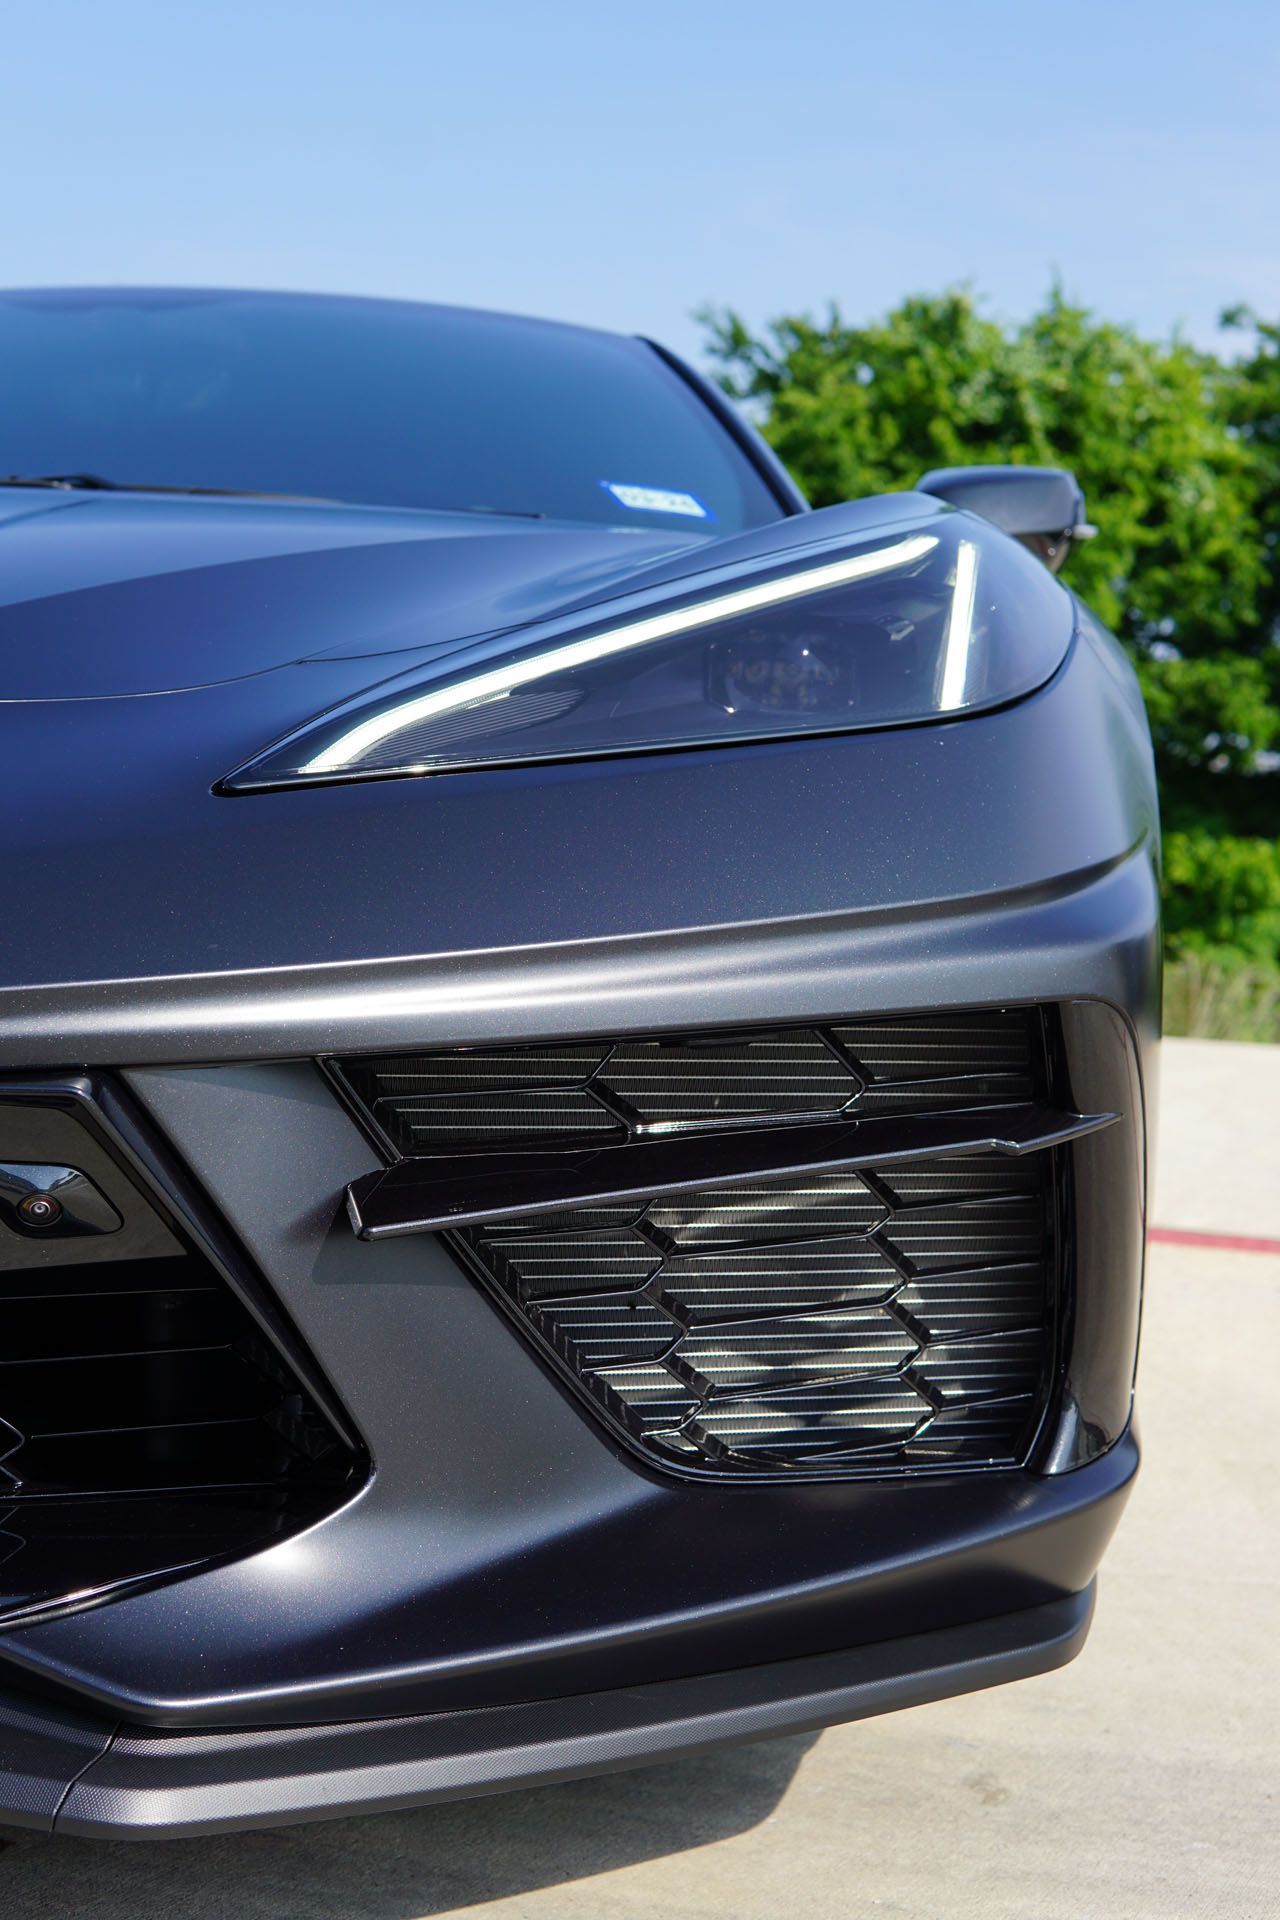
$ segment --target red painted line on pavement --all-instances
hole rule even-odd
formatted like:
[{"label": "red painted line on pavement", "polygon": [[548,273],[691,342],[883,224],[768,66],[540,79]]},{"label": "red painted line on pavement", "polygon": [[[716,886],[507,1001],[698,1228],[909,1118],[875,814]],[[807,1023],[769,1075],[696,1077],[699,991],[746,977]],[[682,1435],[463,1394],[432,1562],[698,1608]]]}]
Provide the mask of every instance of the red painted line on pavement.
[{"label": "red painted line on pavement", "polygon": [[1251,1252],[1280,1256],[1280,1239],[1162,1227],[1149,1228],[1148,1237],[1151,1241],[1179,1245],[1222,1249],[1240,1252]]}]

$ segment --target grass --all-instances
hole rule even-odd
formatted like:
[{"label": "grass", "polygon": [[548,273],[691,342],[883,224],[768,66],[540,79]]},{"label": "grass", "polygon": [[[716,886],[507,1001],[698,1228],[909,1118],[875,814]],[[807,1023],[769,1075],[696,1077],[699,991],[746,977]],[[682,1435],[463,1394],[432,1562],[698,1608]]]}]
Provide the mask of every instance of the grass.
[{"label": "grass", "polygon": [[1167,960],[1164,981],[1164,1030],[1168,1034],[1247,1042],[1280,1043],[1280,966],[1255,965],[1192,952]]}]

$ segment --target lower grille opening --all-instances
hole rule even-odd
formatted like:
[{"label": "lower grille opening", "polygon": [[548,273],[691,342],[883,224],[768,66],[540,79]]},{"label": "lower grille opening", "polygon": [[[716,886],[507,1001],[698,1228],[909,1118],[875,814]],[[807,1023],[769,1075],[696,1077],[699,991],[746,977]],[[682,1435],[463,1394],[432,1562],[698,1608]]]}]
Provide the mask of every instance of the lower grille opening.
[{"label": "lower grille opening", "polygon": [[115,1263],[101,1274],[103,1284],[87,1292],[84,1267],[50,1267],[31,1275],[0,1274],[0,1494],[109,1493],[159,1489],[272,1486],[313,1473],[341,1454],[331,1434],[224,1280],[191,1253],[176,1258]]},{"label": "lower grille opening", "polygon": [[[892,1152],[845,1167],[728,1180],[672,1191],[461,1223],[445,1235],[457,1256],[611,1429],[648,1460],[688,1475],[804,1478],[1018,1466],[1029,1457],[1052,1383],[1062,1304],[1059,1198],[1071,1151],[1046,1134],[1010,1151],[973,1150],[972,1141],[1049,1094],[1050,1035],[1041,1012],[1000,1010],[728,1035],[691,1035],[543,1048],[479,1049],[334,1063],[341,1082],[408,1176],[448,1150],[460,1189],[485,1148],[492,1186],[528,1190],[527,1162],[541,1178],[558,1144],[585,1193],[593,1165],[581,1117],[592,1109],[611,1134],[604,1147],[616,1163],[660,1132],[721,1136],[720,1159],[731,1163],[739,1139],[746,1167],[766,1124],[783,1168],[789,1131],[816,1119],[850,1122],[851,1149],[892,1138]],[[936,1151],[950,1113],[966,1151]],[[429,1178],[448,1189],[448,1169]]]},{"label": "lower grille opening", "polygon": [[0,1615],[264,1544],[309,1523],[347,1497],[363,1468],[356,1451],[343,1440],[260,1320],[172,1213],[128,1176],[82,1099],[50,1090],[11,1100],[0,1086],[0,1159],[48,1184],[52,1161],[71,1166],[110,1202],[116,1229],[72,1235],[23,1233],[17,1211],[0,1221]]},{"label": "lower grille opening", "polygon": [[1039,1413],[1052,1310],[1046,1255],[1049,1155],[1022,1163],[976,1155],[918,1163],[907,1176],[863,1171],[699,1192],[654,1203],[626,1225],[583,1226],[570,1214],[460,1231],[453,1240],[520,1318],[586,1388],[601,1411],[656,1458],[726,1471],[1018,1463],[1024,1456]]}]

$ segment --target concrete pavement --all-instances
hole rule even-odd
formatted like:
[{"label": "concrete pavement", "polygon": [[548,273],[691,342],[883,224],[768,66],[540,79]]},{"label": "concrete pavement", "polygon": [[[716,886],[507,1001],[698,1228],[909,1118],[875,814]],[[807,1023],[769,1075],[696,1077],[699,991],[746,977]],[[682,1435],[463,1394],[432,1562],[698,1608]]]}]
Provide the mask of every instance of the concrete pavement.
[{"label": "concrete pavement", "polygon": [[[117,1846],[15,1836],[0,1856],[0,1917],[17,1920],[414,1920],[459,1913],[485,1920],[900,1920],[1259,1920],[1280,1914],[1280,1486],[1272,1461],[1280,1402],[1280,1258],[1160,1244],[1150,1260],[1140,1397],[1145,1469],[1103,1570],[1096,1624],[1081,1659],[1056,1675],[799,1739],[498,1800],[205,1842]],[[1274,1235],[1274,1188],[1280,1165],[1280,1054],[1175,1041],[1168,1046],[1160,1217],[1170,1224]],[[1222,1114],[1207,1142],[1198,1133],[1213,1088]],[[1186,1171],[1209,1164],[1219,1172],[1194,1195]]]},{"label": "concrete pavement", "polygon": [[1167,1040],[1163,1048],[1158,1159],[1153,1217],[1164,1227],[1229,1232],[1280,1239],[1280,1048],[1192,1039]]}]

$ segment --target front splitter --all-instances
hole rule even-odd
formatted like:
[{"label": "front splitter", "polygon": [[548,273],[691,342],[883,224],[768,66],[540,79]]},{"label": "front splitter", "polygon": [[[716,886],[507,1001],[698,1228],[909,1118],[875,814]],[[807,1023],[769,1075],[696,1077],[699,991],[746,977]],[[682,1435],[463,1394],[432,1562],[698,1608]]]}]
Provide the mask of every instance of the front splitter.
[{"label": "front splitter", "polygon": [[97,1839],[181,1837],[400,1808],[608,1772],[871,1716],[1027,1677],[1065,1665],[1080,1650],[1089,1631],[1095,1591],[1093,1582],[1083,1592],[993,1619],[845,1651],[686,1679],[519,1705],[324,1726],[179,1732],[121,1727],[11,1696],[0,1701],[0,1821]]}]

